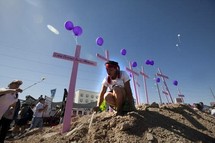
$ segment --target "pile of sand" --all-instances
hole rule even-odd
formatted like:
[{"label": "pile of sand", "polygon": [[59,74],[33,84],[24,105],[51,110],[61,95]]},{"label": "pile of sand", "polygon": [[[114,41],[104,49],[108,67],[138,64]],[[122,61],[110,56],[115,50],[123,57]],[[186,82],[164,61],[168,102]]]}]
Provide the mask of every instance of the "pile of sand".
[{"label": "pile of sand", "polygon": [[71,129],[68,133],[61,134],[62,125],[59,125],[51,127],[45,127],[43,131],[34,130],[26,134],[23,138],[19,139],[15,139],[5,142],[22,143],[29,143],[27,142],[36,143],[40,142],[49,143],[116,143],[161,143],[161,142],[165,143],[169,142],[180,143],[200,142],[205,143],[215,143],[215,118],[209,114],[194,110],[190,107],[186,105],[179,105],[177,104],[160,106],[156,104],[151,105],[145,105],[139,106],[137,111],[128,113],[127,115],[121,116],[114,116],[114,113],[104,112],[100,113],[96,113],[93,118],[90,130],[89,129],[90,120],[93,115],[87,115],[80,117],[76,117],[72,119],[71,125]]}]

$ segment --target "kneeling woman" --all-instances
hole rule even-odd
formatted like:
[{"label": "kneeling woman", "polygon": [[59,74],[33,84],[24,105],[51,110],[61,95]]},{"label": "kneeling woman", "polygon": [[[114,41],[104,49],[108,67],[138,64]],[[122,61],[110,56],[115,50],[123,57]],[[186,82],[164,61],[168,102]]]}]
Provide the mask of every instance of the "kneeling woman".
[{"label": "kneeling woman", "polygon": [[[103,100],[105,100],[107,104],[117,111],[117,115],[123,115],[124,112],[132,111],[135,110],[134,102],[130,85],[130,79],[128,75],[125,71],[121,71],[119,66],[117,62],[113,61],[109,61],[105,63],[106,70],[108,75],[104,79],[102,83],[102,86],[97,103],[97,107],[98,107],[102,104]],[[109,88],[109,91],[106,90]]]}]

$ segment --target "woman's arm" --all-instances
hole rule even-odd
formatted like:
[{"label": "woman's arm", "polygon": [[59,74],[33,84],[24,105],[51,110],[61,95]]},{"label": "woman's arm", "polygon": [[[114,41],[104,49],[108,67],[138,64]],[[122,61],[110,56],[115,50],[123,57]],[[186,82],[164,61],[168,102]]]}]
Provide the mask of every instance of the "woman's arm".
[{"label": "woman's arm", "polygon": [[107,87],[103,85],[102,86],[100,93],[98,97],[97,104],[97,106],[100,106],[104,99],[104,94],[106,93],[107,89]]},{"label": "woman's arm", "polygon": [[129,101],[133,101],[132,91],[131,88],[130,84],[130,80],[124,83],[124,85],[127,98],[128,96]]},{"label": "woman's arm", "polygon": [[15,89],[1,89],[0,91],[0,95],[11,93],[21,92],[23,91],[19,88]]},{"label": "woman's arm", "polygon": [[42,112],[48,108],[48,105],[46,103],[42,108],[38,109],[38,112]]}]

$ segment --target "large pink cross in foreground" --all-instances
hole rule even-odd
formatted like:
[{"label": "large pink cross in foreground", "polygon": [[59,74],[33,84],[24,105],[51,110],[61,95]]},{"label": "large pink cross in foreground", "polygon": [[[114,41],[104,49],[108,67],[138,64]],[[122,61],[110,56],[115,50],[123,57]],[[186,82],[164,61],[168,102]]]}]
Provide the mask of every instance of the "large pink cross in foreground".
[{"label": "large pink cross in foreground", "polygon": [[166,88],[167,93],[168,91],[168,95],[169,95],[172,102],[173,103],[174,103],[171,95],[167,85],[165,79],[168,79],[168,76],[162,74],[161,70],[160,69],[159,67],[158,69],[159,73],[157,73],[157,76],[161,77]]},{"label": "large pink cross in foreground", "polygon": [[132,78],[135,92],[136,97],[137,105],[139,105],[138,95],[137,92],[136,85],[134,77],[134,75],[139,76],[139,74],[132,69],[132,66],[130,61],[129,63],[129,67],[130,68],[126,67],[126,70],[132,74]]},{"label": "large pink cross in foreground", "polygon": [[80,45],[76,45],[75,57],[55,52],[53,53],[53,57],[62,59],[66,60],[73,61],[73,66],[70,81],[68,96],[66,102],[66,106],[63,121],[63,126],[62,133],[69,131],[70,128],[71,118],[72,111],[74,98],[75,92],[75,88],[77,76],[78,67],[79,63],[91,65],[93,66],[97,66],[97,63],[95,62],[80,58],[80,53],[81,47]]},{"label": "large pink cross in foreground", "polygon": [[140,73],[143,77],[144,85],[145,91],[145,95],[147,100],[147,104],[149,104],[148,93],[147,89],[146,78],[149,78],[148,75],[147,76],[144,72],[144,69],[142,65],[142,71],[140,71]]}]

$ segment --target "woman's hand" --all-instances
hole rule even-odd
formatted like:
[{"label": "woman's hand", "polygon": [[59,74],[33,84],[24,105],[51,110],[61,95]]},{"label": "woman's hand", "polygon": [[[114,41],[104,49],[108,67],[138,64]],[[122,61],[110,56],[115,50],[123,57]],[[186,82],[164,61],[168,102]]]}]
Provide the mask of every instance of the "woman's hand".
[{"label": "woman's hand", "polygon": [[20,94],[23,90],[19,88],[18,89],[17,87],[16,92],[20,92]]},{"label": "woman's hand", "polygon": [[95,112],[99,112],[100,110],[99,106],[95,106],[97,107],[93,107],[93,111]]}]

